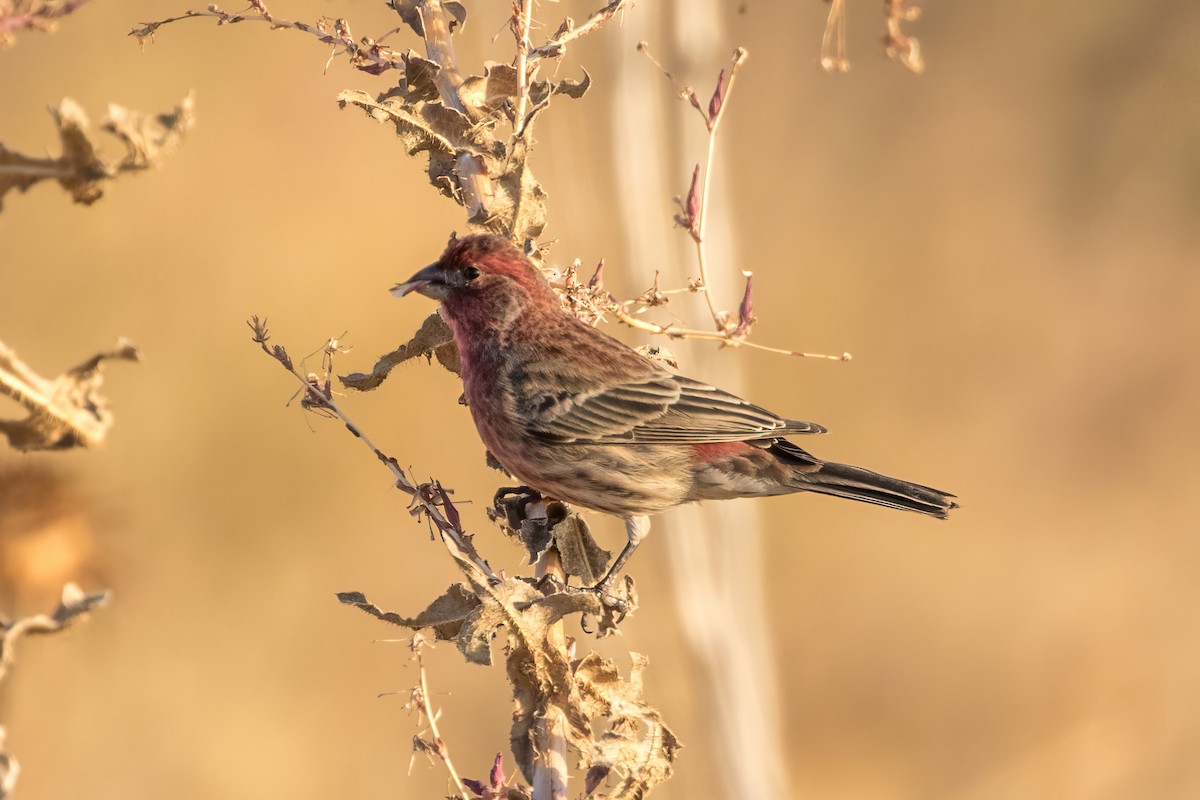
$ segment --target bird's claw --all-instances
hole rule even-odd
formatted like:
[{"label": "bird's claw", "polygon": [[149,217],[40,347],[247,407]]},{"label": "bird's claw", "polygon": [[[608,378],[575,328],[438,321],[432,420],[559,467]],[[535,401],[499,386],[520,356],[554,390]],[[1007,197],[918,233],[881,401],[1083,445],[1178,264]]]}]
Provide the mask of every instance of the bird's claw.
[{"label": "bird's claw", "polygon": [[613,625],[621,623],[631,609],[631,603],[627,599],[611,593],[611,582],[603,582],[593,587],[579,587],[566,584],[557,576],[550,573],[540,578],[536,584],[537,588],[547,594],[563,593],[576,596],[585,595],[590,595],[595,597],[603,609],[613,614],[612,621]]}]

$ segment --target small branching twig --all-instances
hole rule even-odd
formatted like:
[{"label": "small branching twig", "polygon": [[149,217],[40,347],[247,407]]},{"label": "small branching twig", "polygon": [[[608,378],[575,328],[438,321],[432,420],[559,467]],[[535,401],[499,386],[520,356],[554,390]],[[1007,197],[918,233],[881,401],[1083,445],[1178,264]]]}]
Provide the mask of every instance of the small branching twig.
[{"label": "small branching twig", "polygon": [[576,25],[570,17],[566,18],[548,41],[530,51],[528,57],[531,62],[549,58],[560,58],[565,54],[567,44],[594,31],[633,5],[632,0],[611,0],[605,6],[593,13],[581,24]]},{"label": "small branching twig", "polygon": [[349,23],[343,19],[332,20],[323,18],[314,25],[275,16],[270,13],[263,0],[252,0],[250,7],[242,12],[232,14],[211,3],[204,11],[189,10],[180,15],[152,22],[141,23],[127,34],[134,37],[143,48],[147,42],[153,42],[156,33],[162,26],[190,19],[215,19],[218,25],[230,25],[246,22],[266,22],[273,29],[295,30],[315,37],[318,41],[331,47],[330,61],[338,55],[345,55],[353,68],[372,74],[380,74],[391,69],[404,69],[404,63],[399,53],[369,38],[355,41],[351,34]]},{"label": "small branching twig", "polygon": [[[4,680],[15,659],[14,649],[16,641],[23,636],[55,633],[61,631],[77,620],[85,618],[88,612],[105,604],[111,596],[109,592],[87,594],[74,584],[67,584],[63,589],[59,605],[51,614],[40,614],[11,621],[0,618],[0,683]],[[19,764],[5,749],[5,729],[0,725],[0,800],[7,798],[13,790],[20,771]]]},{"label": "small branching twig", "polygon": [[[774,353],[839,361],[850,361],[850,354],[832,355],[810,353],[762,345],[747,339],[755,321],[754,311],[752,273],[743,271],[746,282],[736,315],[720,309],[710,285],[706,242],[709,202],[716,159],[717,134],[724,118],[737,74],[747,57],[747,52],[739,47],[734,51],[728,71],[722,70],[707,104],[703,103],[694,88],[680,82],[669,70],[653,57],[646,42],[640,42],[636,48],[675,86],[678,97],[697,111],[707,130],[707,150],[704,164],[695,165],[686,197],[676,199],[680,207],[676,222],[687,231],[695,247],[699,276],[685,288],[664,290],[659,288],[657,278],[651,288],[633,300],[619,301],[603,290],[600,267],[586,287],[572,280],[574,273],[568,269],[568,279],[559,286],[566,296],[569,309],[591,324],[608,315],[635,329],[672,338],[718,341],[724,346],[743,346]],[[703,293],[715,330],[705,331],[672,324],[661,325],[639,318],[647,309],[665,304],[671,295],[685,292]]]},{"label": "small branching twig", "polygon": [[6,436],[11,446],[20,451],[60,449],[95,446],[101,443],[113,422],[113,417],[99,391],[102,381],[101,367],[104,362],[113,360],[140,361],[141,357],[137,347],[127,340],[121,339],[113,350],[99,353],[51,380],[43,379],[21,361],[12,350],[0,342],[0,393],[11,397],[25,407],[30,415],[23,420],[0,420],[0,433]]},{"label": "small branching twig", "polygon": [[[302,405],[307,408],[327,411],[341,420],[349,431],[365,445],[394,474],[396,487],[413,498],[413,515],[424,515],[439,532],[447,546],[476,565],[492,582],[500,580],[473,545],[471,536],[463,530],[458,513],[449,499],[449,492],[437,481],[419,483],[411,479],[394,458],[384,454],[342,410],[334,400],[330,385],[329,375],[302,374],[296,367],[286,349],[279,345],[268,345],[270,338],[265,319],[254,316],[247,322],[253,333],[253,341],[259,345],[265,353],[278,362],[302,384],[304,393]],[[325,351],[332,367],[332,356],[337,350],[336,340],[331,340]]]},{"label": "small branching twig", "polygon": [[[432,707],[423,652],[424,647],[429,646],[428,641],[421,633],[417,632],[409,640],[410,649],[418,665],[419,673],[419,686],[412,688],[410,705],[417,709],[419,720],[422,714],[427,721],[431,739],[422,738],[419,731],[413,738],[413,758],[419,753],[436,756],[446,768],[462,800],[471,800],[463,781],[460,777],[451,759],[448,747],[436,724],[442,713]],[[410,773],[412,764],[410,759]]]}]

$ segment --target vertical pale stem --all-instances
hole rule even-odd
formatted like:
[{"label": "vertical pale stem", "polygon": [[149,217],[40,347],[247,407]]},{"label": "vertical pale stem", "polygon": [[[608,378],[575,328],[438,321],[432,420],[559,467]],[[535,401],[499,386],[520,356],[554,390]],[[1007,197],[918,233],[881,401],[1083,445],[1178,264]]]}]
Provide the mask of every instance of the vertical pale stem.
[{"label": "vertical pale stem", "polygon": [[[548,704],[544,717],[537,721],[534,727],[534,743],[536,751],[536,764],[532,782],[532,800],[568,800],[567,719],[564,710],[555,704]],[[550,574],[565,582],[565,573],[557,550],[552,547],[543,554],[536,567],[536,576],[540,578]],[[562,620],[551,625],[548,637],[548,644],[565,652],[567,647]]]},{"label": "vertical pale stem", "polygon": [[[721,754],[721,767],[714,776],[722,785],[717,796],[789,798],[779,709],[780,703],[768,611],[759,588],[763,582],[762,532],[756,507],[751,501],[731,501],[675,509],[654,519],[656,527],[667,530],[681,628],[708,685],[702,695],[712,699],[715,718],[706,728],[714,738],[711,751]],[[609,38],[619,50],[616,58],[618,87],[613,118],[619,205],[628,247],[626,262],[638,277],[662,264],[664,284],[681,285],[697,270],[686,232],[672,229],[666,199],[680,192],[707,134],[691,107],[679,102],[676,124],[669,131],[693,131],[684,144],[668,133],[662,106],[669,101],[654,70],[634,55],[635,37],[622,31]],[[674,30],[676,49],[693,60],[679,71],[691,84],[711,86],[737,43],[719,37],[721,3],[711,0],[678,3],[676,18],[670,19],[662,5],[646,6],[641,13],[659,15],[658,32]],[[740,268],[733,239],[730,199],[712,186],[703,211],[712,290],[727,298],[740,296]],[[722,359],[719,368],[713,343],[676,340],[669,343],[687,374],[715,382],[738,394],[744,388],[739,359]],[[668,180],[662,167],[681,157]],[[678,314],[705,313],[694,306]],[[725,175],[738,167],[725,164]]]},{"label": "vertical pale stem", "polygon": [[[465,80],[458,67],[446,13],[439,0],[423,0],[417,8],[423,25],[427,56],[441,67],[434,79],[444,104],[470,117],[470,113],[458,95],[458,90]],[[456,157],[457,171],[469,220],[477,222],[485,218],[494,193],[483,162],[479,157],[461,150]]]}]

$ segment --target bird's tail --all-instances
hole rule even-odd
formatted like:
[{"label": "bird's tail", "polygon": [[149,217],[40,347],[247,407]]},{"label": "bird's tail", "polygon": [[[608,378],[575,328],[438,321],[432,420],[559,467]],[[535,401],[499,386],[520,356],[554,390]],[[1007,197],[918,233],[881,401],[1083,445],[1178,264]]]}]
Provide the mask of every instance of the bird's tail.
[{"label": "bird's tail", "polygon": [[912,511],[944,519],[951,509],[957,508],[957,503],[953,502],[954,495],[929,487],[890,477],[858,467],[836,463],[824,462],[818,470],[802,473],[798,476],[804,490],[861,501],[891,508]]}]

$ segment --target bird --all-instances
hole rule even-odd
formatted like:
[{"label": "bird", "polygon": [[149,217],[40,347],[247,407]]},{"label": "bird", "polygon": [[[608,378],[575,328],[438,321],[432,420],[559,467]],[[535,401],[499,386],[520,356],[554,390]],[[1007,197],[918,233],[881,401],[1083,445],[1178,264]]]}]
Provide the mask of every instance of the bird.
[{"label": "bird", "polygon": [[827,433],[822,425],[783,417],[710,384],[675,373],[565,310],[544,274],[508,238],[494,233],[452,238],[439,259],[390,290],[399,298],[414,292],[438,301],[459,353],[465,398],[482,443],[507,472],[544,496],[622,518],[628,542],[593,591],[604,597],[650,528],[649,517],[688,502],[815,492],[944,519],[957,505],[953,494],[849,465],[820,460],[788,438]]}]

